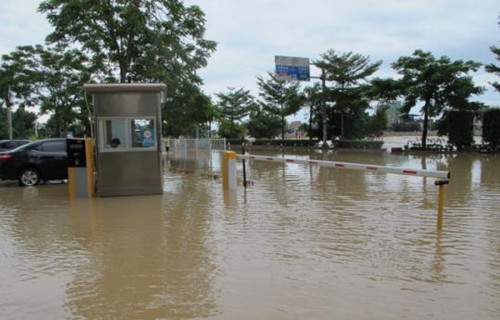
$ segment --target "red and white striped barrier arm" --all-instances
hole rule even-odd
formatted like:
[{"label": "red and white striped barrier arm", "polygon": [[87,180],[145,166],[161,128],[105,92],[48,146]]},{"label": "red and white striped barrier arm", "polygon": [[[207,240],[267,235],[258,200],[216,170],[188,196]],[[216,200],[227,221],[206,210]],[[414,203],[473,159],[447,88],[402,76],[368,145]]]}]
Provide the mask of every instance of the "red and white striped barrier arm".
[{"label": "red and white striped barrier arm", "polygon": [[373,172],[378,172],[425,177],[450,180],[450,173],[446,171],[426,170],[410,168],[389,166],[373,165],[362,164],[331,161],[327,161],[308,159],[308,160],[277,157],[260,156],[252,155],[245,155],[237,154],[238,159],[266,161],[272,162],[291,163],[314,165],[344,169]]}]

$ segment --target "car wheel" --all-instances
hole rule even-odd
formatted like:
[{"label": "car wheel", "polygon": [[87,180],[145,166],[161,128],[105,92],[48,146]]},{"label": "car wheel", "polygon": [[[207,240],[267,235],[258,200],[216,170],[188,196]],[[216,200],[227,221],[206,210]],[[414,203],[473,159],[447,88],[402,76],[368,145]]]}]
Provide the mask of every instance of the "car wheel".
[{"label": "car wheel", "polygon": [[26,168],[21,171],[19,175],[19,184],[22,186],[33,186],[39,184],[39,183],[41,179],[39,172],[35,169],[31,168]]}]

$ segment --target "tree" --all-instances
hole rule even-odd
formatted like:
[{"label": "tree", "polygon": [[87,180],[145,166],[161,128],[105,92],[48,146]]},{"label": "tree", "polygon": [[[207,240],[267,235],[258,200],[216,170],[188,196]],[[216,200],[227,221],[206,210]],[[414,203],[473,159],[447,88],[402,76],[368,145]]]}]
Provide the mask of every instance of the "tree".
[{"label": "tree", "polygon": [[164,122],[163,129],[163,134],[173,136],[186,135],[191,133],[196,129],[208,122],[212,117],[212,110],[213,106],[209,96],[204,93],[195,85],[187,83],[183,83],[179,89],[175,102],[168,98],[166,105],[163,111],[163,118]]},{"label": "tree", "polygon": [[[329,112],[333,116],[337,113],[340,117],[340,137],[343,138],[346,132],[345,123],[345,118],[346,114],[355,115],[367,109],[369,104],[364,96],[365,90],[360,90],[361,86],[369,76],[376,72],[382,63],[382,61],[377,61],[371,64],[368,56],[364,56],[360,54],[355,54],[351,52],[343,53],[337,53],[335,50],[331,49],[321,55],[321,59],[314,62],[314,64],[325,72],[326,76],[326,80],[334,82],[330,89],[329,98],[334,104],[335,113]],[[354,100],[361,103],[353,103]]]},{"label": "tree", "polygon": [[20,138],[28,138],[33,135],[34,135],[34,131],[35,123],[37,119],[37,115],[32,112],[26,111],[24,106],[20,106],[12,115],[13,137]]},{"label": "tree", "polygon": [[489,148],[494,151],[499,150],[500,146],[500,109],[494,108],[485,111],[483,115],[483,129],[482,136],[484,141],[489,144]]},{"label": "tree", "polygon": [[246,134],[245,127],[244,125],[240,123],[236,123],[232,122],[228,119],[222,118],[224,119],[220,119],[218,131],[219,136],[224,138],[231,139],[238,139],[238,140]]},{"label": "tree", "polygon": [[38,46],[19,46],[16,51],[2,57],[2,69],[8,76],[12,91],[20,102],[21,107],[39,105],[41,113],[53,113],[58,127],[56,136],[62,134],[66,135],[69,127],[79,115],[88,127],[89,125],[88,114],[83,95],[83,84],[89,80],[90,76],[87,59],[79,50],[73,49],[69,50],[61,45],[46,47]]},{"label": "tree", "polygon": [[[216,42],[205,39],[205,15],[197,5],[185,6],[183,1],[177,0],[115,0],[111,1],[53,0],[43,0],[38,9],[45,14],[55,30],[46,38],[49,43],[70,43],[91,57],[92,66],[99,71],[92,76],[106,82],[120,81],[161,82],[168,86],[168,102],[162,110],[163,119],[172,124],[164,129],[168,134],[178,134],[185,131],[186,125],[191,128],[200,125],[198,117],[190,123],[187,114],[198,114],[199,108],[198,101],[206,99],[198,88],[202,83],[202,79],[196,74],[197,70],[206,66],[209,57],[215,51]],[[196,97],[190,97],[194,92]],[[206,113],[203,107],[202,115]],[[180,127],[173,124],[185,125]]]},{"label": "tree", "polygon": [[272,115],[279,116],[281,120],[281,139],[284,140],[286,123],[286,117],[293,114],[297,113],[305,101],[305,100],[300,91],[300,86],[298,81],[291,82],[280,79],[269,72],[269,79],[265,80],[261,77],[257,77],[258,81],[257,83],[260,90],[259,96],[264,100],[259,103],[263,109]]},{"label": "tree", "polygon": [[388,120],[387,116],[386,111],[388,107],[387,105],[379,105],[376,110],[374,114],[369,118],[368,123],[367,130],[367,134],[377,137],[379,137],[383,135],[383,131],[387,129],[388,124]]},{"label": "tree", "polygon": [[219,98],[218,104],[218,108],[221,118],[228,120],[223,124],[228,127],[226,131],[229,138],[238,138],[236,129],[237,129],[236,121],[241,121],[244,117],[248,116],[251,110],[256,107],[253,97],[248,90],[241,88],[237,90],[234,88],[228,88],[228,93],[218,93],[215,95]]},{"label": "tree", "polygon": [[205,19],[203,11],[197,6],[184,6],[183,2],[178,0],[159,0],[129,1],[119,0],[115,1],[45,0],[39,5],[39,10],[46,15],[54,30],[47,38],[48,43],[77,43],[83,51],[92,53],[93,60],[106,74],[113,75],[118,70],[120,82],[125,82],[128,76],[135,78],[154,79],[163,78],[155,74],[162,71],[171,73],[171,78],[188,78],[200,80],[194,74],[197,69],[206,66],[208,57],[215,49],[215,42],[204,39],[205,27]]},{"label": "tree", "polygon": [[[495,64],[492,63],[488,65],[485,68],[487,72],[495,74],[498,76],[500,76],[500,66],[495,65]],[[493,46],[489,49],[496,55],[496,59],[500,61],[500,47]],[[495,82],[491,84],[495,87],[496,90],[500,92],[500,84],[499,82]],[[500,25],[500,21],[498,24]]]},{"label": "tree", "polygon": [[409,114],[411,109],[419,102],[423,103],[421,111],[424,116],[422,138],[422,146],[426,149],[426,144],[429,122],[429,117],[436,117],[441,115],[445,109],[464,110],[475,111],[481,107],[480,104],[468,101],[471,95],[481,94],[483,89],[474,85],[472,78],[467,73],[478,70],[480,64],[473,61],[461,61],[463,60],[452,61],[446,56],[437,59],[429,52],[425,52],[421,50],[416,50],[412,56],[401,57],[391,65],[402,77],[400,80],[404,91],[405,101],[402,110],[405,114]]},{"label": "tree", "polygon": [[323,94],[319,82],[314,84],[306,87],[303,91],[305,102],[305,104],[309,106],[309,119],[307,129],[310,142],[314,136],[313,129],[313,122],[322,123],[321,115],[320,113],[320,109],[322,102],[322,96]]},{"label": "tree", "polygon": [[280,117],[272,114],[264,110],[260,107],[256,107],[250,114],[250,118],[246,125],[249,135],[250,135],[256,138],[266,138],[270,139],[274,137],[280,133],[282,126],[282,122]]}]

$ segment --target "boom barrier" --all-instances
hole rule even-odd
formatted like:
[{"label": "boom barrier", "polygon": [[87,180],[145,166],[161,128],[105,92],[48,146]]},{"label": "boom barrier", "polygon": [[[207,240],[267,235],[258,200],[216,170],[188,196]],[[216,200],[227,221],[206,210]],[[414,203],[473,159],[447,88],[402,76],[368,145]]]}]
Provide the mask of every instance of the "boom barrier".
[{"label": "boom barrier", "polygon": [[418,176],[425,177],[448,180],[451,174],[447,171],[423,170],[419,169],[389,166],[373,165],[331,161],[294,159],[288,158],[274,157],[250,155],[242,155],[238,154],[236,158],[243,160],[256,160],[272,162],[288,163],[292,163],[330,167],[341,169],[348,169],[361,171],[390,173],[394,174]]},{"label": "boom barrier", "polygon": [[[225,151],[223,155],[222,171],[223,187],[225,189],[232,190],[236,189],[237,182],[236,173],[236,160],[240,158],[243,162],[243,170],[245,170],[245,160],[253,160],[283,163],[292,163],[330,167],[340,169],[348,169],[369,172],[380,172],[392,174],[406,175],[433,178],[437,179],[434,184],[439,187],[438,200],[438,211],[437,228],[440,232],[442,228],[444,197],[444,185],[449,184],[450,172],[446,171],[428,170],[400,167],[363,164],[332,161],[315,160],[311,159],[305,160],[288,158],[238,154],[232,151]],[[243,186],[246,187],[246,175],[244,171],[243,175],[244,177]]]}]

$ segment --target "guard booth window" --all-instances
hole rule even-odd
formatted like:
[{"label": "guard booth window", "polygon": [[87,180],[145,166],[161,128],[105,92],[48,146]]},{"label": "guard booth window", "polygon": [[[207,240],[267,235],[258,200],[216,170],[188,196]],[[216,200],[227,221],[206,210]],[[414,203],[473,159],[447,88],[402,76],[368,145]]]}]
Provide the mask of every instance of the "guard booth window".
[{"label": "guard booth window", "polygon": [[99,121],[99,128],[103,134],[101,135],[100,148],[103,152],[124,151],[128,149],[132,151],[147,150],[151,150],[157,148],[156,129],[155,120],[152,118],[101,118]]}]

